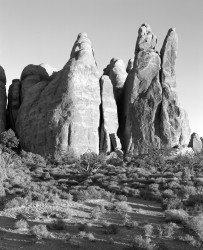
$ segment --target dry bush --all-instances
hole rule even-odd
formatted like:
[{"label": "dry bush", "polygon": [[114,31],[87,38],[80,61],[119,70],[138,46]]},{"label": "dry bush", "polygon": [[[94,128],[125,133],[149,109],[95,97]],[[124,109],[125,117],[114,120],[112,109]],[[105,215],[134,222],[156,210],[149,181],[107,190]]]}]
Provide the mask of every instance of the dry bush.
[{"label": "dry bush", "polygon": [[188,220],[189,216],[187,212],[182,209],[173,209],[171,210],[166,210],[165,213],[165,217],[167,221],[182,222],[186,222]]}]

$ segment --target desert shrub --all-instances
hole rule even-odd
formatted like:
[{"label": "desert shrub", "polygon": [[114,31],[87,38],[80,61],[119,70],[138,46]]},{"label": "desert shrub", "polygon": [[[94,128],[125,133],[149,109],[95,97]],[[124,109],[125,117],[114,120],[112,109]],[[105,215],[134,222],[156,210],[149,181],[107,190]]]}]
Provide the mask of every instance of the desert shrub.
[{"label": "desert shrub", "polygon": [[26,230],[30,227],[29,226],[26,220],[20,219],[22,220],[19,220],[16,222],[14,227],[17,229],[22,230],[20,231]]},{"label": "desert shrub", "polygon": [[203,194],[196,194],[194,195],[190,195],[188,200],[187,201],[187,205],[189,205],[193,206],[197,203],[203,203]]},{"label": "desert shrub", "polygon": [[145,226],[144,224],[143,229],[145,236],[151,236],[153,232],[153,226],[149,224],[146,225]]},{"label": "desert shrub", "polygon": [[183,208],[183,204],[182,200],[181,200],[177,198],[165,198],[167,199],[163,199],[162,202],[162,206],[164,210],[175,209],[179,209]]},{"label": "desert shrub", "polygon": [[171,189],[167,189],[162,192],[162,197],[165,198],[170,198],[174,197],[174,193]]},{"label": "desert shrub", "polygon": [[200,215],[192,217],[192,218],[188,220],[187,227],[191,229],[199,236],[202,241],[203,239],[203,214],[200,214]]},{"label": "desert shrub", "polygon": [[132,246],[134,250],[151,250],[155,249],[156,245],[157,244],[153,243],[149,237],[145,238],[144,238],[140,235],[138,235],[134,237],[133,241]]},{"label": "desert shrub", "polygon": [[67,223],[62,219],[55,219],[57,220],[53,220],[52,223],[48,224],[47,227],[48,229],[55,230],[66,230],[67,228]]},{"label": "desert shrub", "polygon": [[116,199],[120,201],[125,201],[126,202],[127,201],[127,197],[124,195],[118,195],[117,194]]},{"label": "desert shrub", "polygon": [[5,206],[6,209],[19,207],[25,205],[29,204],[28,203],[28,199],[26,198],[18,197],[16,197],[6,203]]},{"label": "desert shrub", "polygon": [[10,149],[14,148],[18,148],[19,142],[19,141],[15,135],[14,131],[12,129],[8,129],[10,130],[5,131],[0,134],[0,143],[4,146]]},{"label": "desert shrub", "polygon": [[61,199],[66,199],[64,200],[72,201],[73,199],[73,195],[69,193],[66,192],[62,192],[60,196]]},{"label": "desert shrub", "polygon": [[104,226],[105,230],[105,234],[117,234],[119,231],[119,226],[115,224],[111,224]]},{"label": "desert shrub", "polygon": [[80,171],[81,172],[91,173],[95,173],[101,166],[106,164],[105,159],[105,155],[103,154],[99,154],[99,155],[95,153],[91,152],[87,152],[81,156],[80,161],[78,164],[78,168]]},{"label": "desert shrub", "polygon": [[38,240],[49,238],[50,234],[47,229],[46,225],[40,224],[39,225],[35,225],[30,228],[30,233],[35,236]]},{"label": "desert shrub", "polygon": [[148,188],[149,190],[155,192],[157,192],[159,189],[159,184],[155,183],[151,184],[148,186]]},{"label": "desert shrub", "polygon": [[165,217],[167,221],[182,222],[184,222],[188,220],[189,216],[187,212],[182,209],[176,210],[178,209],[173,209],[171,210],[166,210],[165,213]]},{"label": "desert shrub", "polygon": [[34,170],[39,167],[45,167],[46,165],[46,160],[41,155],[35,154],[31,152],[27,152],[23,150],[21,151],[21,155],[23,163],[34,168],[32,169]]},{"label": "desert shrub", "polygon": [[127,202],[123,201],[119,202],[116,202],[114,203],[116,211],[120,212],[118,213],[123,213],[132,212],[132,207],[130,205],[129,206]]}]

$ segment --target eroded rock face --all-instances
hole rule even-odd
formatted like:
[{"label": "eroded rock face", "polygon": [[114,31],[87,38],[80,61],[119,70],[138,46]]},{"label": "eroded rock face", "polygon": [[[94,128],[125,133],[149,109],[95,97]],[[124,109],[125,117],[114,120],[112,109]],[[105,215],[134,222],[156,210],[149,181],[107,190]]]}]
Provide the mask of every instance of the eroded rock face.
[{"label": "eroded rock face", "polygon": [[8,117],[8,128],[11,128],[14,132],[15,130],[15,125],[17,117],[18,111],[18,110],[20,107],[21,102],[20,99],[21,83],[19,79],[14,79],[9,87],[8,96],[8,105],[7,109]]},{"label": "eroded rock face", "polygon": [[0,66],[0,133],[1,133],[6,130],[6,104],[7,100],[6,91],[6,77],[4,69]]},{"label": "eroded rock face", "polygon": [[113,86],[111,81],[107,75],[103,75],[100,80],[101,92],[101,112],[102,120],[100,136],[100,150],[101,152],[110,153],[111,151],[115,151],[117,149],[121,149],[121,146],[119,138],[117,137],[118,123],[117,107],[113,91]]},{"label": "eroded rock face", "polygon": [[163,46],[161,50],[162,66],[161,73],[161,77],[163,93],[161,113],[161,137],[163,145],[169,147],[182,146],[186,146],[190,139],[190,129],[188,120],[187,115],[185,111],[181,109],[175,89],[176,85],[175,65],[176,57],[177,57],[178,39],[175,29],[170,29],[164,41]]},{"label": "eroded rock face", "polygon": [[95,60],[92,46],[90,41],[85,33],[80,33],[73,47],[70,59],[61,71],[51,74],[44,65],[38,66],[29,65],[24,69],[21,77],[22,87],[21,91],[22,99],[22,103],[18,112],[16,124],[16,130],[22,146],[25,150],[40,154],[62,155],[74,154],[75,156],[79,156],[89,150],[99,154],[99,121],[100,117],[99,106],[101,101],[100,97],[99,76],[97,66]]},{"label": "eroded rock face", "polygon": [[159,83],[160,58],[158,54],[154,49],[156,44],[156,39],[148,25],[142,25],[138,32],[139,34],[137,41],[133,68],[128,75],[125,85],[125,113],[127,117],[124,135],[122,140],[125,151],[131,151],[139,153],[147,151],[149,147],[160,147],[160,135],[158,118],[159,108],[162,98],[162,91],[160,81]]},{"label": "eroded rock face", "polygon": [[203,147],[202,141],[197,133],[192,133],[190,141],[188,147],[191,147],[195,153],[200,153],[202,150],[202,145]]}]

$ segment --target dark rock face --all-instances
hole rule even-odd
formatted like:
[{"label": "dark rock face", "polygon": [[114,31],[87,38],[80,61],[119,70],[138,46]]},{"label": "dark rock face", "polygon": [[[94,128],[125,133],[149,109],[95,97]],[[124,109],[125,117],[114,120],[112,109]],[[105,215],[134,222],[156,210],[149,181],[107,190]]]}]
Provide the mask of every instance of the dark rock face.
[{"label": "dark rock face", "polygon": [[15,125],[17,117],[17,115],[20,105],[20,99],[21,83],[19,79],[14,79],[9,87],[8,98],[8,105],[7,109],[8,117],[8,128],[11,128],[14,132],[15,130]]},{"label": "dark rock face", "polygon": [[159,112],[159,107],[162,97],[162,91],[160,81],[159,83],[160,58],[158,54],[154,49],[156,44],[156,39],[148,25],[142,25],[138,32],[139,34],[136,45],[134,64],[133,68],[130,72],[125,83],[125,104],[126,124],[123,138],[122,139],[124,150],[138,152],[145,152],[150,147],[159,147],[160,143],[159,132],[159,125],[157,121],[157,112]]},{"label": "dark rock face", "polygon": [[113,86],[111,81],[108,76],[104,75],[103,75],[100,80],[101,94],[101,99],[102,103],[101,104],[102,120],[100,136],[100,151],[102,152],[109,153],[118,149],[121,149],[121,146],[119,138],[117,137],[118,123],[117,107],[113,91]]},{"label": "dark rock face", "polygon": [[182,146],[187,146],[189,142],[190,138],[190,129],[188,120],[187,115],[185,111],[181,109],[175,89],[176,85],[175,62],[176,61],[178,44],[178,38],[175,29],[170,29],[166,37],[161,50],[162,66],[161,73],[161,77],[163,93],[161,115],[161,134],[162,144],[167,147]]},{"label": "dark rock face", "polygon": [[202,151],[202,147],[203,147],[202,141],[197,133],[192,133],[190,141],[188,147],[191,147],[194,151],[196,153],[200,153]]},{"label": "dark rock face", "polygon": [[21,76],[21,105],[18,112],[16,124],[16,130],[23,148],[29,151],[40,154],[65,155],[72,153],[77,157],[89,150],[99,154],[99,123],[100,117],[99,106],[101,101],[100,98],[99,75],[91,43],[86,34],[82,33],[78,37],[73,47],[71,54],[71,58],[61,71],[52,74],[45,65],[38,66],[30,65],[25,68]]},{"label": "dark rock face", "polygon": [[6,130],[6,104],[7,100],[6,91],[6,77],[4,69],[0,66],[0,133]]}]

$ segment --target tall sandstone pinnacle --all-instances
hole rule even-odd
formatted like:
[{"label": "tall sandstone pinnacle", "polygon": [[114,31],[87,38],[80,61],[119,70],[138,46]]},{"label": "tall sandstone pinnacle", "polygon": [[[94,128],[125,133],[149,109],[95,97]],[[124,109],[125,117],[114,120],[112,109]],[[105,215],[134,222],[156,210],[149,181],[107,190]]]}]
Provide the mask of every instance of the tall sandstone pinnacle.
[{"label": "tall sandstone pinnacle", "polygon": [[159,117],[157,117],[157,113],[159,113],[160,105],[162,98],[162,89],[159,80],[159,73],[161,60],[159,54],[155,51],[156,41],[157,40],[150,29],[149,25],[143,24],[138,31],[138,38],[136,43],[134,63],[133,67],[130,71],[126,80],[124,89],[125,109],[125,121],[124,119],[125,127],[123,134],[122,143],[124,151],[131,151],[139,153],[143,153],[150,147],[160,147]]},{"label": "tall sandstone pinnacle", "polygon": [[114,58],[112,58],[109,65],[104,69],[104,75],[107,75],[111,81],[113,86],[114,97],[116,102],[117,107],[118,119],[119,125],[118,132],[118,136],[121,140],[122,136],[124,115],[124,109],[123,111],[124,106],[123,99],[124,101],[123,94],[123,89],[124,85],[127,75],[126,68],[124,63],[123,60]]},{"label": "tall sandstone pinnacle", "polygon": [[114,95],[112,82],[111,81],[107,75],[103,75],[100,80],[101,96],[101,121],[100,142],[100,151],[105,153],[109,153],[117,149],[121,149],[121,146],[119,138],[117,136],[118,126],[118,122],[117,107]]},{"label": "tall sandstone pinnacle", "polygon": [[155,48],[157,40],[148,24],[142,24],[138,32],[138,36],[135,49],[135,54],[133,66],[132,65],[133,60],[131,59],[128,64],[127,71],[129,72],[125,82],[123,91],[124,103],[123,121],[124,125],[121,138],[122,146],[124,151],[129,151],[139,153],[143,153],[147,152],[149,148],[172,147],[187,146],[190,139],[190,128],[186,111],[181,108],[178,99],[175,89],[176,85],[175,64],[177,53],[178,42],[177,35],[174,29],[170,29],[164,41],[161,51],[161,58]]},{"label": "tall sandstone pinnacle", "polygon": [[168,147],[183,146],[187,146],[190,140],[190,135],[191,133],[186,111],[181,108],[179,103],[177,94],[175,90],[176,84],[175,63],[177,55],[178,43],[178,38],[175,29],[170,29],[164,41],[161,51],[162,66],[161,73],[161,80],[163,92],[161,112],[161,134],[162,144]]},{"label": "tall sandstone pinnacle", "polygon": [[6,105],[7,101],[6,90],[6,77],[4,69],[0,66],[0,133],[1,133],[6,130]]},{"label": "tall sandstone pinnacle", "polygon": [[100,96],[99,75],[92,46],[90,41],[87,37],[87,33],[80,33],[73,47],[71,54],[70,59],[61,71],[57,72],[50,72],[46,65],[34,66],[30,66],[24,69],[21,78],[21,104],[18,113],[15,127],[23,149],[36,153],[43,154],[50,154],[55,156],[60,155],[67,155],[70,153],[79,156],[89,150],[99,154],[99,123],[100,117],[99,106],[101,101]]}]

